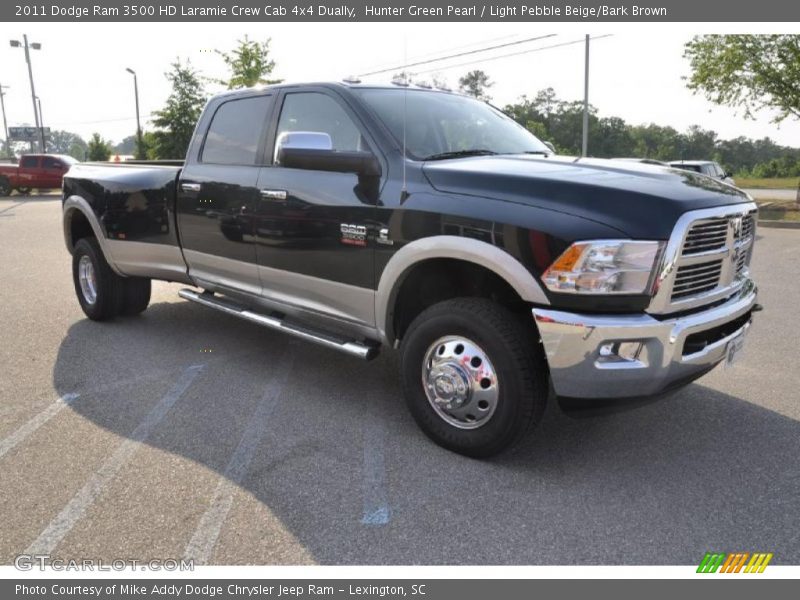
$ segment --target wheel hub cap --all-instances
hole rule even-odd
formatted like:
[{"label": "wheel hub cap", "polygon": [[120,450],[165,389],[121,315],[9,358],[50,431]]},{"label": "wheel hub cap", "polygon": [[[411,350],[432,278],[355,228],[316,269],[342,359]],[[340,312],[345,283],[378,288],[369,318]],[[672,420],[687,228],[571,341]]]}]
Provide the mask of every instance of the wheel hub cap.
[{"label": "wheel hub cap", "polygon": [[422,372],[422,382],[427,398],[439,417],[454,426],[463,429],[474,429],[486,424],[493,414],[498,402],[499,392],[496,372],[485,351],[475,343],[467,338],[456,336],[447,336],[437,340],[430,346],[425,355]]},{"label": "wheel hub cap", "polygon": [[80,259],[78,267],[78,277],[82,294],[87,303],[94,304],[97,298],[97,289],[95,271],[94,266],[89,256],[84,255]]}]

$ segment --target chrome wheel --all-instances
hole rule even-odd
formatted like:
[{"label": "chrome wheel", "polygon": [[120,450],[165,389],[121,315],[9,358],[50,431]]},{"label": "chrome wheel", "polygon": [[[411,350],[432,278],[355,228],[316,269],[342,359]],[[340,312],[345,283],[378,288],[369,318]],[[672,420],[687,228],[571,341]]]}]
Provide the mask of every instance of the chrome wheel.
[{"label": "chrome wheel", "polygon": [[89,256],[85,255],[80,258],[78,266],[78,277],[82,294],[85,300],[89,304],[94,304],[97,299],[97,285],[94,264]]},{"label": "chrome wheel", "polygon": [[474,342],[466,338],[458,336],[447,336],[437,339],[428,349],[424,358],[422,370],[422,382],[428,401],[439,416],[448,423],[460,429],[475,429],[487,423],[495,411],[499,397],[499,388],[496,372],[486,353]]}]

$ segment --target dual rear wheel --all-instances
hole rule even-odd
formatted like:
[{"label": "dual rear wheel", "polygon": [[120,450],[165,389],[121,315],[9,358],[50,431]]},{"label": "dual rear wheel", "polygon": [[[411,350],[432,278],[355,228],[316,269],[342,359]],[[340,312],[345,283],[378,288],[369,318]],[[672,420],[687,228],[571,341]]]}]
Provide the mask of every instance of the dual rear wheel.
[{"label": "dual rear wheel", "polygon": [[76,293],[82,309],[88,318],[98,321],[108,320],[118,316],[136,315],[144,311],[149,304],[151,292],[151,279],[135,277],[123,277],[115,273],[108,264],[95,238],[82,238],[75,245],[73,256],[73,279]]}]

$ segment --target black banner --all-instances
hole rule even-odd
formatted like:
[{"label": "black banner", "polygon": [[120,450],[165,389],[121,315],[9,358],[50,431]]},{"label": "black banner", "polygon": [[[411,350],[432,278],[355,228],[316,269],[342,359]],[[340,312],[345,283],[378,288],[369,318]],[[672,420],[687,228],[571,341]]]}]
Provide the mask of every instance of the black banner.
[{"label": "black banner", "polygon": [[717,578],[713,584],[700,582],[703,577],[692,580],[416,580],[411,579],[375,580],[334,579],[330,580],[168,580],[164,579],[140,580],[7,580],[0,582],[0,597],[7,599],[35,598],[39,600],[82,600],[90,598],[128,600],[148,598],[163,600],[257,600],[290,599],[309,600],[323,598],[330,600],[354,599],[371,600],[409,598],[424,600],[485,600],[489,598],[516,599],[531,599],[552,597],[601,598],[608,594],[624,597],[673,600],[691,594],[701,588],[717,597],[722,594],[731,599],[766,595],[770,597],[790,597],[789,590],[796,587],[796,582],[791,580],[767,579]]},{"label": "black banner", "polygon": [[0,20],[21,22],[74,21],[112,22],[205,21],[209,22],[358,21],[437,22],[441,21],[484,22],[787,22],[797,21],[799,11],[797,3],[784,0],[762,0],[756,3],[739,0],[697,2],[689,0],[626,0],[619,2],[596,0],[510,0],[494,2],[467,0],[377,0],[373,2],[348,0],[204,0],[197,1],[132,0],[84,0],[16,1],[0,3]]}]

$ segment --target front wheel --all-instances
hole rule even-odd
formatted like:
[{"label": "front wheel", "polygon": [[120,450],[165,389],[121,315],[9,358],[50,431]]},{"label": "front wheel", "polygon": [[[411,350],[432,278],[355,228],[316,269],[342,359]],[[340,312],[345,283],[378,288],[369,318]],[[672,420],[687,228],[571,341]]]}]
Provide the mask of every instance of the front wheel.
[{"label": "front wheel", "polygon": [[9,181],[6,177],[0,177],[0,196],[9,196],[13,190]]},{"label": "front wheel", "polygon": [[525,326],[518,317],[499,304],[480,298],[463,298],[442,302],[423,311],[410,326],[402,345],[401,370],[406,401],[416,422],[431,439],[446,448],[473,457],[487,457],[498,453],[518,442],[539,420],[544,410],[548,390],[546,365],[532,327]]}]

